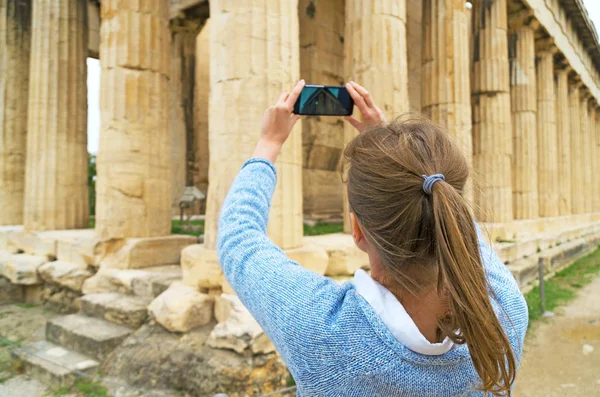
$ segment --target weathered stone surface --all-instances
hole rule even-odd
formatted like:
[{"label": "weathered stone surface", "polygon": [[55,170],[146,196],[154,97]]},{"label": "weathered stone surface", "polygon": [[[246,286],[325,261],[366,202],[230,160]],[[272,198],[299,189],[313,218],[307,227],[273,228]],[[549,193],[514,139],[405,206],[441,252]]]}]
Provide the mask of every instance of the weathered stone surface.
[{"label": "weathered stone surface", "polygon": [[54,312],[62,314],[71,314],[79,312],[81,309],[81,293],[68,288],[63,287],[57,284],[44,283],[41,287],[40,303],[44,305],[47,308]]},{"label": "weathered stone surface", "polygon": [[166,1],[155,1],[147,3],[142,8],[134,2],[128,3],[110,1],[102,4],[101,10],[102,16],[100,50],[102,73],[100,107],[102,128],[97,163],[98,176],[97,185],[96,230],[101,239],[110,239],[136,237],[152,237],[168,235],[171,229],[171,194],[170,167],[171,145],[168,126],[169,118],[168,110],[170,63],[170,35],[168,21],[168,5]]},{"label": "weathered stone surface", "polygon": [[[87,2],[66,0],[36,0],[33,5],[31,48],[27,143],[26,176],[24,210],[24,225],[27,230],[50,230],[83,228],[88,226],[89,207],[87,178],[88,174],[87,129],[86,61],[88,50]],[[61,45],[50,45],[50,38]]]},{"label": "weathered stone surface", "polygon": [[170,236],[142,238],[131,238],[124,241],[124,245],[113,251],[108,252],[102,257],[101,264],[102,268],[123,269],[131,269],[144,268],[162,265],[176,264],[180,262],[181,258],[181,253],[184,248],[197,242],[197,240],[194,236],[180,235],[168,235]]},{"label": "weathered stone surface", "polygon": [[116,292],[119,290],[119,286],[113,282],[113,276],[117,269],[104,269],[100,268],[98,272],[93,276],[85,280],[82,286],[81,290],[83,294],[88,294],[108,292]]},{"label": "weathered stone surface", "polygon": [[163,293],[159,296],[149,305],[148,309],[154,319],[165,328],[172,332],[186,332],[203,325],[207,324],[211,321],[213,314],[214,299],[208,295],[198,292],[193,288],[185,285],[179,282],[175,282]]},{"label": "weathered stone surface", "polygon": [[583,189],[583,181],[580,174],[583,167],[583,156],[581,155],[582,147],[581,122],[582,113],[579,92],[580,84],[571,84],[569,87],[569,101],[570,107],[569,109],[571,117],[570,121],[571,133],[571,171],[572,175],[577,175],[577,180],[572,183],[572,193],[571,197],[572,205],[572,213],[576,214],[580,214],[585,212],[584,194]]},{"label": "weathered stone surface", "polygon": [[570,123],[571,115],[569,109],[569,99],[568,76],[569,70],[565,68],[557,71],[556,78],[556,84],[557,106],[556,111],[557,123],[558,171],[558,199],[559,215],[567,215],[571,214],[572,208],[571,193],[572,189],[571,156],[571,132]]},{"label": "weathered stone surface", "polygon": [[[345,76],[347,80],[353,80],[368,88],[373,99],[390,120],[409,110],[408,84],[406,23],[406,0],[369,0],[361,2],[347,1],[345,12],[346,18],[344,40],[345,62]],[[347,123],[344,129],[344,143],[349,142],[357,133],[355,129]],[[344,232],[350,233],[349,213],[347,200],[344,200]]]},{"label": "weathered stone surface", "polygon": [[153,385],[153,389],[174,389],[184,391],[191,395],[211,397],[218,393],[224,393],[233,397],[268,394],[284,387],[289,373],[280,357],[274,353],[259,356],[241,355],[229,350],[213,349],[206,346],[206,340],[214,325],[209,324],[182,335],[171,333],[158,326],[145,325],[133,334],[112,353],[102,369],[107,376],[115,376],[133,386],[142,387]]},{"label": "weathered stone surface", "polygon": [[[209,145],[210,151],[210,185],[208,191],[205,236],[206,249],[215,250],[219,213],[230,186],[241,165],[249,158],[256,144],[256,135],[246,133],[260,124],[264,110],[275,103],[282,92],[289,91],[299,79],[299,36],[297,0],[282,3],[250,0],[238,0],[233,8],[229,3],[217,2],[210,3],[211,26],[210,39],[211,52]],[[302,148],[301,123],[297,123],[275,165],[279,178],[271,204],[268,231],[270,238],[282,249],[296,248],[302,244]],[[256,30],[256,20],[269,20],[269,28]],[[244,112],[230,112],[243,104]],[[231,59],[241,59],[242,55],[244,62],[231,62]]]},{"label": "weathered stone surface", "polygon": [[298,263],[303,267],[320,275],[324,275],[328,267],[329,261],[329,256],[324,247],[313,245],[304,245],[294,249],[286,250],[285,253],[290,259]]},{"label": "weathered stone surface", "polygon": [[555,47],[540,49],[537,54],[536,72],[537,78],[537,95],[538,111],[537,118],[538,134],[537,138],[538,162],[538,183],[539,205],[539,215],[543,217],[559,216],[558,195],[558,159],[556,117],[556,97],[554,79],[554,59]]},{"label": "weathered stone surface", "polygon": [[0,273],[0,304],[19,302],[23,301],[24,295],[23,286],[13,284],[7,279],[1,276],[1,271]]},{"label": "weathered stone surface", "polygon": [[422,60],[423,50],[423,0],[406,0],[407,28],[407,53],[408,75],[408,93],[410,105],[410,111],[420,113],[422,108],[422,94],[423,64]]},{"label": "weathered stone surface", "polygon": [[46,384],[54,387],[71,386],[74,381],[79,377],[78,372],[82,372],[92,375],[99,368],[99,363],[95,360],[89,357],[54,344],[47,341],[40,341],[24,346],[26,350],[35,354],[35,356],[20,350],[15,350],[12,355],[22,362],[29,375],[41,381]]},{"label": "weathered stone surface", "polygon": [[84,281],[94,274],[86,268],[88,267],[86,266],[64,261],[52,261],[54,262],[49,262],[39,267],[38,272],[40,276],[44,281],[57,284],[75,291],[81,291],[82,286]]},{"label": "weathered stone surface", "polygon": [[181,266],[183,273],[183,280],[184,284],[197,288],[213,288],[220,287],[224,279],[223,273],[220,266],[216,251],[207,249],[202,245],[197,244],[185,248],[182,252]]},{"label": "weathered stone surface", "polygon": [[100,293],[87,295],[82,298],[82,311],[86,314],[90,316],[101,318],[114,323],[129,326],[133,328],[139,328],[146,320],[148,316],[147,306],[152,302],[150,298],[127,296],[117,293]]},{"label": "weathered stone surface", "polygon": [[[305,166],[303,173],[303,198],[304,216],[313,219],[320,217],[341,217],[343,208],[343,194],[344,186],[342,182],[341,170],[327,170],[308,168]],[[303,119],[303,125],[307,124]]]},{"label": "weathered stone surface", "polygon": [[46,327],[46,339],[50,342],[63,346],[89,356],[99,361],[103,361],[111,351],[115,349],[132,331],[130,328],[108,322],[100,319],[89,317],[79,314],[71,314],[69,315],[49,320]]},{"label": "weathered stone surface", "polygon": [[0,250],[5,251],[12,253],[17,253],[18,249],[12,240],[11,236],[16,232],[23,230],[23,226],[0,226]]},{"label": "weathered stone surface", "polygon": [[353,275],[356,270],[360,268],[369,268],[369,262],[367,254],[359,250],[356,246],[351,236],[346,234],[337,233],[328,235],[305,237],[304,242],[308,245],[314,245],[325,249],[328,255],[329,259],[325,275],[330,276],[349,275]]},{"label": "weathered stone surface", "polygon": [[0,55],[0,86],[2,90],[0,107],[0,204],[0,225],[15,225],[23,223],[23,207],[25,183],[25,172],[28,98],[29,82],[29,66],[30,53],[32,0],[18,2],[14,1],[0,1]]},{"label": "weathered stone surface", "polygon": [[242,303],[237,296],[225,294],[218,298],[215,310],[215,314],[219,322],[215,327],[208,338],[207,345],[215,348],[235,350],[238,353],[250,352],[253,354],[267,354],[275,351],[274,347],[259,325]]},{"label": "weathered stone surface", "polygon": [[[208,19],[196,38],[196,55],[194,97],[194,145],[195,151],[194,162],[194,185],[201,191],[206,193],[208,189],[209,177],[209,144],[208,140],[209,130],[209,113],[210,69],[210,42],[209,38],[210,30],[210,19]],[[200,213],[205,214],[206,202],[200,203]]]},{"label": "weathered stone surface", "polygon": [[13,284],[24,285],[33,285],[41,283],[41,280],[37,272],[38,268],[42,265],[47,262],[47,258],[45,257],[26,254],[13,254],[4,264],[3,271],[5,277],[9,279]]},{"label": "weathered stone surface", "polygon": [[513,214],[515,219],[532,219],[537,218],[539,213],[538,198],[538,171],[537,124],[537,102],[535,56],[535,35],[534,26],[526,25],[519,25],[512,29],[510,36],[510,71],[511,103],[513,130],[513,138],[512,179]]},{"label": "weathered stone surface", "polygon": [[507,0],[496,0],[490,3],[479,1],[473,3],[473,32],[474,36],[472,89],[473,113],[473,166],[479,176],[475,180],[474,192],[475,214],[478,220],[486,222],[504,222],[513,220],[511,163],[512,153],[512,134],[507,29]]}]

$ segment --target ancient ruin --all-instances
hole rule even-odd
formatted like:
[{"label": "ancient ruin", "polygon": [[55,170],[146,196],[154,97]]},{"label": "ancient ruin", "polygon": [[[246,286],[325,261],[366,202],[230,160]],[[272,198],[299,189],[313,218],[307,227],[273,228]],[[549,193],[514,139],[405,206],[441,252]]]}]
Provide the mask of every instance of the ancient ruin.
[{"label": "ancient ruin", "polygon": [[[495,249],[524,288],[536,277],[541,260],[549,273],[596,247],[600,239],[600,46],[595,29],[579,0],[153,0],[0,0],[0,302],[21,301],[43,304],[65,315],[47,323],[45,339],[27,347],[38,356],[20,355],[26,370],[54,386],[73,381],[76,371],[101,372],[136,387],[184,391],[199,397],[224,392],[230,396],[261,395],[284,387],[289,374],[269,340],[224,280],[216,255],[217,218],[229,186],[256,143],[263,111],[302,76],[308,83],[338,85],[352,79],[366,86],[389,118],[414,110],[447,127],[473,166],[473,176],[466,194]],[[309,269],[342,282],[350,280],[355,270],[368,267],[368,259],[352,243],[342,180],[343,146],[356,132],[339,118],[313,117],[300,122],[276,164],[279,180],[270,216],[269,235],[293,259]],[[88,228],[86,57],[99,58],[101,65],[101,128],[97,167],[95,226]],[[204,237],[170,233],[172,218],[180,214],[179,201],[186,187],[195,187],[208,195],[194,210],[205,219]],[[303,222],[345,223],[345,232],[304,237]],[[38,357],[61,362],[59,368]]]}]

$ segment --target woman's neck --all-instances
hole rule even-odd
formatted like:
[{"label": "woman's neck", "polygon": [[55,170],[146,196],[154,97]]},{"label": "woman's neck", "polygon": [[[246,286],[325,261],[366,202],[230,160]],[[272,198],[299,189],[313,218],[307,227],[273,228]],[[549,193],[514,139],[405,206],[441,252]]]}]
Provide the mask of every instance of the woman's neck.
[{"label": "woman's neck", "polygon": [[391,292],[403,306],[423,336],[431,343],[441,343],[446,336],[441,335],[438,325],[438,320],[444,317],[449,310],[448,301],[444,297],[439,295],[435,285],[421,289],[416,295],[405,289],[401,288],[391,279],[383,274],[382,266],[372,266],[371,275],[372,278]]}]

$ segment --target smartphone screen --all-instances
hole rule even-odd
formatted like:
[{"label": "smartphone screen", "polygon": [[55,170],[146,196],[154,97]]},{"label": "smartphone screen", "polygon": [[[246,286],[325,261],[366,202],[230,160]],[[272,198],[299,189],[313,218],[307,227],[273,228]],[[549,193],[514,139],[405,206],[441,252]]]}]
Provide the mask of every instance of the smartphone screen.
[{"label": "smartphone screen", "polygon": [[294,113],[301,115],[336,116],[347,116],[352,114],[354,104],[352,99],[345,87],[341,86],[305,85],[294,107]]}]

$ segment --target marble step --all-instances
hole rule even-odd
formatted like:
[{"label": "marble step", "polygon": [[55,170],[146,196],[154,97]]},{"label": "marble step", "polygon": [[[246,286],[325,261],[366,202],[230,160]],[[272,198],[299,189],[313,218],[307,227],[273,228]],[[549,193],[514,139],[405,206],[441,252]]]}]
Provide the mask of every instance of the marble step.
[{"label": "marble step", "polygon": [[14,350],[12,354],[12,358],[21,362],[29,375],[39,381],[52,387],[56,387],[66,386],[72,384],[78,376],[77,372],[81,372],[92,375],[99,369],[99,362],[87,356],[62,347],[47,341],[40,341],[23,346],[22,350]]},{"label": "marble step", "polygon": [[82,312],[90,316],[106,320],[110,322],[135,328],[139,328],[146,320],[148,316],[147,308],[153,298],[125,295],[118,293],[98,293],[83,296],[81,300],[82,306]]},{"label": "marble step", "polygon": [[48,321],[46,325],[46,339],[51,342],[90,356],[101,362],[120,344],[134,331],[130,328],[109,322],[102,319],[86,316],[82,314],[72,314],[53,319]]}]

